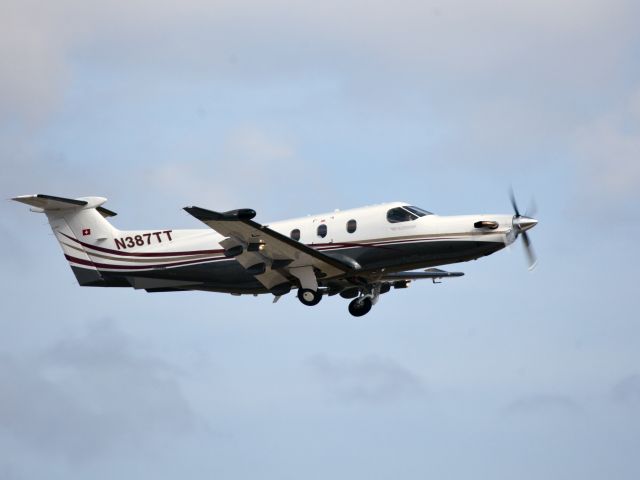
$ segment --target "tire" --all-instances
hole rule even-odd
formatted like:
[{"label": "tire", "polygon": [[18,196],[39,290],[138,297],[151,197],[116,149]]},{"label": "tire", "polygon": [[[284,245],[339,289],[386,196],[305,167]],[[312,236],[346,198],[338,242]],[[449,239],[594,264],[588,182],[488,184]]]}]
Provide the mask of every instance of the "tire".
[{"label": "tire", "polygon": [[312,306],[316,305],[320,302],[322,298],[322,294],[320,292],[308,289],[299,289],[297,295],[301,303],[308,306]]},{"label": "tire", "polygon": [[372,306],[372,301],[370,297],[361,297],[363,298],[358,298],[350,302],[348,309],[350,314],[356,317],[360,317],[365,315],[371,310]]}]

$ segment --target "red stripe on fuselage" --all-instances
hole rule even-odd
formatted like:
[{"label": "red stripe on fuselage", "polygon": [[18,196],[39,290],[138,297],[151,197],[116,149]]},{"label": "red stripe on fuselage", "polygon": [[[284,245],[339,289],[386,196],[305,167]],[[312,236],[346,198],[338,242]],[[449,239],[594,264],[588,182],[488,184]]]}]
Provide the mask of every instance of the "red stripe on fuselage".
[{"label": "red stripe on fuselage", "polygon": [[173,251],[165,253],[149,252],[134,253],[115,250],[88,244],[77,239],[60,232],[63,235],[73,241],[87,248],[106,253],[123,256],[157,257],[183,256],[187,255],[213,254],[225,252],[223,249],[190,251],[181,251],[175,252]]},{"label": "red stripe on fuselage", "polygon": [[222,260],[232,260],[225,257],[220,257],[196,260],[150,265],[116,265],[93,262],[81,259],[65,254],[65,258],[70,262],[77,263],[83,265],[91,266],[96,268],[122,270],[151,270],[159,268],[167,268],[177,266],[190,265],[210,262]]},{"label": "red stripe on fuselage", "polygon": [[[389,250],[397,250],[390,245],[397,245],[401,244],[437,241],[455,238],[448,235],[443,235],[434,237],[406,239],[404,240],[398,238],[369,243],[334,243],[308,244],[307,246],[315,249],[319,251],[325,251],[356,247],[361,248],[373,248]],[[65,237],[87,248],[102,252],[129,257],[167,257],[191,255],[214,254],[224,253],[224,249],[187,251],[160,253],[144,252],[140,253],[124,252],[88,244],[77,239],[60,232]],[[65,255],[68,260],[80,264],[102,268],[107,268],[123,270],[136,270],[162,268],[223,260],[233,260],[224,256],[196,260],[148,265],[118,265],[95,263]]]},{"label": "red stripe on fuselage", "polygon": [[[60,232],[62,235],[86,248],[95,250],[101,252],[120,256],[135,257],[165,257],[208,254],[215,254],[224,253],[223,249],[168,252],[164,253],[156,252],[143,252],[137,253],[120,251],[94,245],[92,245]],[[366,247],[388,249],[394,248],[379,245],[379,242],[369,244],[359,243],[335,243],[313,244],[307,244],[308,247],[318,250],[325,250],[341,248],[358,247]]]}]

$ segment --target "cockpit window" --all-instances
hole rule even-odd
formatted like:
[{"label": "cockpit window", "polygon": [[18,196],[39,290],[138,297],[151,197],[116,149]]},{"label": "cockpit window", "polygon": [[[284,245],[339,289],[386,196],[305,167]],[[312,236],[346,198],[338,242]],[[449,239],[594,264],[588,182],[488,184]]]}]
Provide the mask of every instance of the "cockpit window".
[{"label": "cockpit window", "polygon": [[387,220],[391,223],[397,223],[416,220],[416,219],[432,213],[424,210],[417,207],[411,206],[406,206],[404,207],[398,207],[391,209],[387,212]]},{"label": "cockpit window", "polygon": [[391,223],[397,223],[409,221],[413,220],[418,217],[401,207],[396,207],[398,208],[390,209],[387,213],[387,220]]},{"label": "cockpit window", "polygon": [[432,215],[432,213],[418,207],[412,206],[405,206],[404,208],[415,214],[419,217],[420,217],[428,215]]}]

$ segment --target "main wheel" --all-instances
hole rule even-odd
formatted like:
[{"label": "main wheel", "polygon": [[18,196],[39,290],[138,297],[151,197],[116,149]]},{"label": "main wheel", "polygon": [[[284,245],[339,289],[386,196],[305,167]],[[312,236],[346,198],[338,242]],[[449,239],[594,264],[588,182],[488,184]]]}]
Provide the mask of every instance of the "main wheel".
[{"label": "main wheel", "polygon": [[320,292],[308,289],[302,289],[302,288],[298,290],[297,296],[301,303],[308,306],[312,306],[316,305],[320,302],[322,298],[322,294]]},{"label": "main wheel", "polygon": [[370,297],[361,297],[351,301],[348,308],[350,314],[356,317],[364,316],[371,310],[372,306],[372,301]]}]

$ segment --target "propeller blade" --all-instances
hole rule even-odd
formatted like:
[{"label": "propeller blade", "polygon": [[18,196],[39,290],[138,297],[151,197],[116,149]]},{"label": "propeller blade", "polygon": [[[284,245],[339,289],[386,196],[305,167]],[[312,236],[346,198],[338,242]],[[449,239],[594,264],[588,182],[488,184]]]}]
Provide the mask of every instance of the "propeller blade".
[{"label": "propeller blade", "polygon": [[526,231],[521,233],[521,234],[525,248],[525,252],[527,256],[529,266],[529,270],[533,270],[537,264],[537,259],[532,247],[530,239]]},{"label": "propeller blade", "polygon": [[527,230],[531,229],[537,224],[537,220],[534,218],[537,208],[534,197],[530,206],[524,216],[521,215],[514,194],[513,188],[510,188],[510,200],[515,214],[513,220],[513,226],[516,236],[521,236],[523,241],[530,271],[536,267],[537,263],[537,258],[533,249],[531,243]]},{"label": "propeller blade", "polygon": [[515,213],[516,217],[518,217],[521,215],[520,214],[516,201],[513,189],[512,187],[510,190],[510,197],[511,203]]},{"label": "propeller blade", "polygon": [[536,217],[538,211],[537,204],[534,197],[532,197],[530,204],[526,211],[524,215],[528,217]]}]

